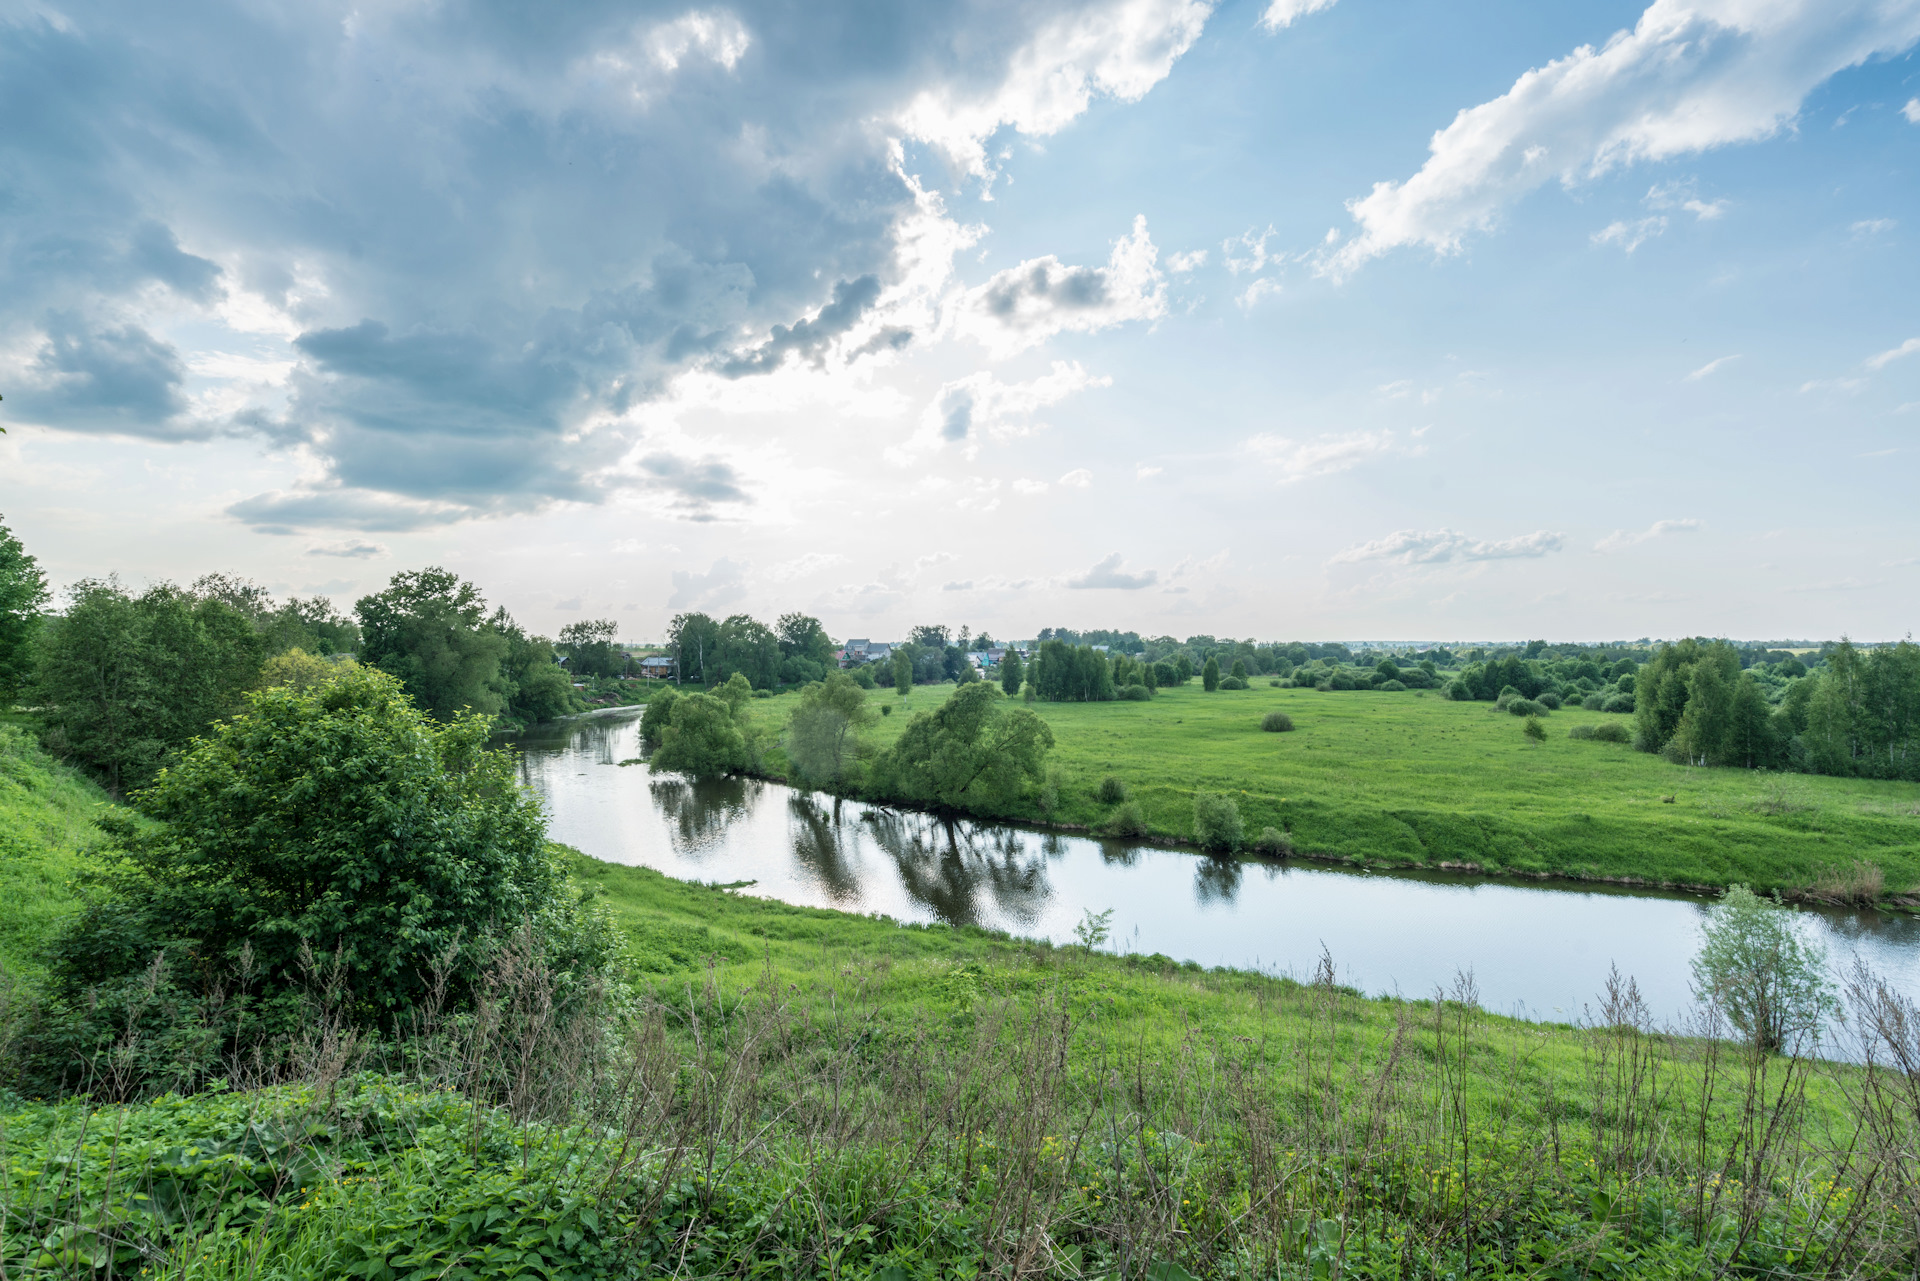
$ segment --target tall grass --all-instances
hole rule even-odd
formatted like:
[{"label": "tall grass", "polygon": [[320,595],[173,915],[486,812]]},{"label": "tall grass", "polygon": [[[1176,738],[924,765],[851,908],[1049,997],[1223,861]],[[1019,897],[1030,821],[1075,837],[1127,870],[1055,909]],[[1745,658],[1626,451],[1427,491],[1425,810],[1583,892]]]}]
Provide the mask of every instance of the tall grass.
[{"label": "tall grass", "polygon": [[[1518,1029],[1481,1011],[1470,974],[1421,1001],[1374,1003],[1339,985],[1329,956],[1309,982],[1259,981],[1237,1035],[1188,1022],[1171,1054],[1131,1032],[1113,957],[1037,950],[1003,969],[963,964],[932,981],[909,1013],[887,995],[889,959],[844,957],[824,986],[803,988],[767,960],[730,975],[717,964],[639,997],[560,984],[525,946],[499,957],[470,1011],[428,1006],[402,1041],[372,1041],[351,1029],[352,996],[318,978],[306,1032],[267,1051],[234,1055],[212,1091],[111,1106],[14,1106],[0,1135],[4,1275],[238,1277],[547,1275],[1154,1277],[1884,1275],[1920,1264],[1920,1011],[1871,974],[1857,971],[1849,990],[1864,1068],[1746,1051],[1709,1020],[1679,1032],[1655,1027],[1632,982],[1615,977],[1582,1027]],[[1542,1067],[1572,1049],[1579,1063],[1572,1077]]]}]

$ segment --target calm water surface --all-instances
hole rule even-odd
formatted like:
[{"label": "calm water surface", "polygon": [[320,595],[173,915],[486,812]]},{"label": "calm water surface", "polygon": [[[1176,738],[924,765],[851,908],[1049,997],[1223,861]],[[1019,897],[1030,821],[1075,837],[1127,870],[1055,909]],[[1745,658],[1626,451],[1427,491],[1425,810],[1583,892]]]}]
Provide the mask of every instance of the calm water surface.
[{"label": "calm water surface", "polygon": [[[604,861],[646,866],[679,878],[712,882],[755,881],[746,892],[800,904],[885,915],[904,921],[978,925],[1065,943],[1085,911],[1113,910],[1113,948],[1197,962],[1307,975],[1326,949],[1344,981],[1369,992],[1424,996],[1470,969],[1487,1008],[1547,1020],[1573,1019],[1594,1000],[1612,965],[1635,979],[1657,1013],[1675,1019],[1689,1006],[1688,963],[1697,946],[1706,900],[1577,884],[1516,884],[1440,874],[1368,873],[1308,864],[1219,859],[1184,851],[980,823],[951,823],[750,780],[689,781],[618,763],[642,755],[636,715],[586,717],[541,727],[512,741],[522,752],[522,779],[546,800],[553,837]],[[1920,996],[1920,920],[1871,912],[1807,910],[1802,918],[1841,964],[1858,954],[1911,995]]]}]

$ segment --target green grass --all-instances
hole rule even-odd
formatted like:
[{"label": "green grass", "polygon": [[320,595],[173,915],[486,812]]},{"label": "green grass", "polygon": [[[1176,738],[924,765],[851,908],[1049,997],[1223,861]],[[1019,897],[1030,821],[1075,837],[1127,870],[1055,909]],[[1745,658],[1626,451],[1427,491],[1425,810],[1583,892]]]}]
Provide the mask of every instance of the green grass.
[{"label": "green grass", "polygon": [[110,798],[91,781],[45,756],[25,728],[0,723],[0,963],[12,974],[30,977],[41,972],[37,951],[59,920],[77,908],[72,882],[102,837],[93,820]]},{"label": "green grass", "polygon": [[[1056,734],[1052,758],[1063,774],[1059,805],[1051,815],[1032,808],[1025,818],[1094,828],[1113,811],[1094,797],[1104,774],[1120,777],[1159,840],[1191,840],[1195,791],[1224,791],[1239,803],[1250,839],[1268,825],[1288,832],[1301,853],[1380,866],[1468,865],[1485,871],[1700,886],[1736,883],[1788,890],[1811,885],[1822,872],[1865,860],[1881,867],[1891,893],[1920,889],[1920,784],[1684,767],[1626,746],[1567,738],[1572,726],[1627,719],[1574,708],[1549,716],[1545,743],[1528,742],[1521,720],[1480,702],[1458,703],[1434,693],[1323,692],[1267,687],[1206,694],[1195,681],[1143,703],[1031,704]],[[878,691],[872,699],[896,706],[869,735],[875,748],[893,742],[913,712],[936,706],[952,687],[929,685],[904,698]],[[796,701],[782,697],[751,704],[762,728],[777,736]],[[1275,708],[1289,713],[1297,728],[1291,733],[1263,733],[1260,718]],[[768,763],[778,773],[786,764],[776,749]]]}]

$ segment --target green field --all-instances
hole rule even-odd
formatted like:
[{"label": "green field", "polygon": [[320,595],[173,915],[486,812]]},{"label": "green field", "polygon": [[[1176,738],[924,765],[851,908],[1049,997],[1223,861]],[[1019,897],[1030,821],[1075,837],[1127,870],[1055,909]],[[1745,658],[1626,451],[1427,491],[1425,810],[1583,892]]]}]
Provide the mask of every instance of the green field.
[{"label": "green field", "polygon": [[[1453,702],[1433,693],[1324,692],[1267,687],[1206,694],[1197,683],[1160,691],[1151,702],[1031,704],[1053,729],[1060,780],[1058,807],[1021,818],[1097,828],[1112,812],[1094,794],[1108,773],[1123,781],[1159,840],[1190,839],[1195,790],[1229,793],[1241,808],[1250,837],[1269,825],[1287,832],[1301,854],[1381,866],[1466,866],[1490,872],[1716,887],[1738,882],[1793,892],[1860,860],[1879,866],[1891,894],[1920,888],[1920,784],[1684,767],[1622,745],[1568,738],[1570,727],[1627,719],[1573,708],[1550,715],[1544,744],[1527,741],[1521,720],[1482,702]],[[936,706],[952,686],[925,686],[904,698],[883,690],[870,697],[896,707],[869,735],[875,748],[893,741],[912,712]],[[753,702],[753,714],[770,735],[777,735],[795,700],[783,697]],[[1288,734],[1261,731],[1264,712],[1287,711],[1297,728]],[[786,764],[776,749],[767,760],[777,774]]]}]

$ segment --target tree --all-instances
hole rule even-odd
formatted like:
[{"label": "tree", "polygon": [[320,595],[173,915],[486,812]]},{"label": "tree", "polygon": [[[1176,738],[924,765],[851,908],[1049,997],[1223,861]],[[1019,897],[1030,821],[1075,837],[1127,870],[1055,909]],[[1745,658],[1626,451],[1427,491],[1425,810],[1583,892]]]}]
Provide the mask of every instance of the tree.
[{"label": "tree", "polygon": [[911,692],[913,681],[913,663],[911,653],[907,647],[899,647],[894,650],[891,661],[894,685],[898,695],[905,696]]},{"label": "tree", "polygon": [[716,676],[725,678],[737,673],[744,676],[751,688],[770,689],[777,683],[782,654],[779,639],[771,629],[747,615],[733,615],[724,621],[719,628],[719,667]]},{"label": "tree", "polygon": [[718,679],[718,673],[709,668],[717,668],[720,648],[720,625],[709,616],[698,612],[676,615],[669,624],[668,645],[676,660],[677,680],[704,686]]},{"label": "tree", "polygon": [[713,777],[743,771],[751,764],[746,738],[727,700],[709,694],[693,693],[680,696],[671,702],[668,720],[649,762],[652,771],[677,771],[696,778]]},{"label": "tree", "polygon": [[664,736],[664,732],[670,725],[673,705],[680,695],[674,687],[665,687],[655,691],[646,703],[640,726],[642,737],[657,744]]},{"label": "tree", "polygon": [[507,703],[501,691],[501,667],[511,648],[507,639],[487,623],[487,603],[474,585],[438,566],[419,571],[404,571],[393,576],[387,590],[361,598],[355,605],[363,633],[363,660],[396,677],[424,710],[444,721],[465,710],[490,714],[502,711]]},{"label": "tree", "polygon": [[882,795],[945,809],[964,809],[976,812],[1002,812],[1014,806],[1026,784],[1042,780],[1045,757],[1055,741],[1047,724],[1026,708],[1009,709],[1001,692],[985,681],[960,686],[938,710],[916,713],[895,745],[876,763],[875,784]]},{"label": "tree", "polygon": [[1544,742],[1547,736],[1540,718],[1536,716],[1528,716],[1525,721],[1524,733],[1529,740],[1537,743]]},{"label": "tree", "polygon": [[356,1019],[396,1031],[443,969],[456,1009],[488,962],[500,934],[529,927],[563,969],[579,960],[582,935],[564,872],[550,852],[538,801],[518,786],[512,756],[485,747],[491,727],[484,717],[464,716],[447,725],[429,720],[387,673],[361,665],[314,689],[275,688],[254,693],[246,711],[211,731],[138,798],[149,825],[115,824],[120,854],[103,879],[107,892],[67,929],[52,952],[56,996],[70,1006],[87,1002],[89,990],[117,980],[136,984],[157,950],[180,947],[185,982],[216,983],[250,964],[250,991],[278,1012],[279,1031],[289,1030],[314,956],[336,971]]},{"label": "tree", "polygon": [[1737,660],[1728,647],[1724,660],[1718,654],[1707,654],[1694,664],[1687,682],[1685,704],[1668,745],[1674,757],[1696,765],[1718,764],[1723,760],[1730,725],[1733,699],[1733,682],[1723,668],[1731,665],[1733,678],[1738,680]]},{"label": "tree", "polygon": [[50,599],[44,575],[37,562],[4,524],[0,524],[0,707],[9,704],[30,681],[33,661],[32,642],[40,622],[40,614]]},{"label": "tree", "polygon": [[544,637],[527,635],[501,607],[489,620],[489,626],[506,640],[509,647],[501,665],[499,689],[505,701],[507,719],[520,725],[547,721],[585,709],[586,704],[574,689],[566,668],[559,666],[553,644]]},{"label": "tree", "polygon": [[1220,669],[1216,658],[1210,655],[1207,659],[1202,672],[1203,687],[1206,692],[1215,692],[1219,688],[1220,676]]},{"label": "tree", "polygon": [[1183,685],[1192,679],[1194,668],[1191,657],[1183,651],[1176,660],[1176,667],[1177,683]]},{"label": "tree", "polygon": [[361,645],[360,629],[352,619],[339,613],[325,596],[315,596],[309,599],[291,598],[256,622],[267,637],[269,651],[276,653],[296,648],[321,656],[358,653]]},{"label": "tree", "polygon": [[1772,725],[1772,712],[1758,683],[1747,673],[1743,672],[1736,683],[1730,708],[1722,750],[1724,763],[1750,769],[1771,767],[1779,763],[1779,742]]},{"label": "tree", "polygon": [[816,786],[832,786],[846,779],[854,765],[859,732],[876,718],[866,702],[865,692],[845,673],[833,672],[822,682],[805,687],[789,724],[787,754],[802,779]]},{"label": "tree", "polygon": [[1231,670],[1231,676],[1236,680],[1244,682],[1247,678],[1247,668],[1245,662],[1239,658],[1235,658]]},{"label": "tree", "polygon": [[1730,886],[1719,904],[1710,910],[1701,948],[1692,963],[1696,997],[1718,1007],[1758,1050],[1770,1052],[1785,1048],[1793,1037],[1816,1033],[1834,1003],[1824,947],[1801,938],[1791,912],[1778,898],[1762,899],[1743,884]]},{"label": "tree", "polygon": [[1209,851],[1229,853],[1238,851],[1244,839],[1243,821],[1236,802],[1229,795],[1200,792],[1194,796],[1195,841]]},{"label": "tree", "polygon": [[948,628],[938,625],[922,625],[912,628],[908,639],[911,644],[924,648],[929,648],[942,652],[950,645],[950,634]]},{"label": "tree", "polygon": [[1010,698],[1018,696],[1023,679],[1023,672],[1021,660],[1017,651],[1008,648],[1002,660],[1000,674],[1000,684],[1004,694]]},{"label": "tree", "polygon": [[620,672],[624,658],[615,645],[618,627],[614,620],[601,619],[572,622],[561,629],[557,643],[567,654],[569,672],[581,679],[612,677]]},{"label": "tree", "polygon": [[298,693],[306,693],[330,684],[356,670],[357,666],[351,659],[343,657],[338,660],[312,655],[297,647],[268,659],[261,668],[259,682],[261,688],[286,688]]},{"label": "tree", "polygon": [[781,654],[778,676],[781,683],[802,684],[823,679],[836,666],[833,643],[815,617],[797,613],[780,616],[775,629]]},{"label": "tree", "polygon": [[44,627],[38,637],[36,698],[45,706],[49,746],[100,771],[113,791],[140,786],[152,778],[168,754],[243,706],[245,692],[257,683],[265,646],[249,617],[219,599],[200,599],[162,582],[134,598],[113,579],[84,580],[73,587],[67,612]]}]

